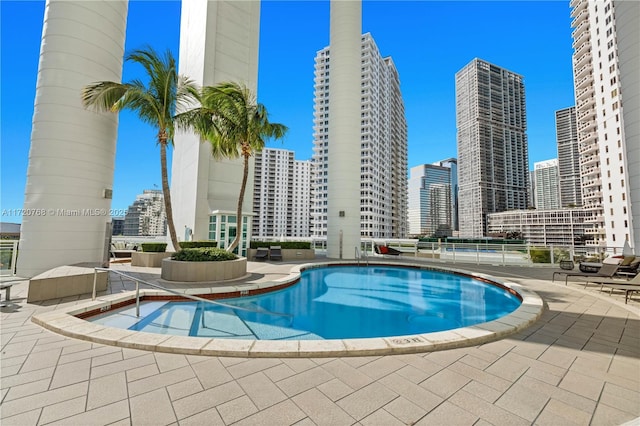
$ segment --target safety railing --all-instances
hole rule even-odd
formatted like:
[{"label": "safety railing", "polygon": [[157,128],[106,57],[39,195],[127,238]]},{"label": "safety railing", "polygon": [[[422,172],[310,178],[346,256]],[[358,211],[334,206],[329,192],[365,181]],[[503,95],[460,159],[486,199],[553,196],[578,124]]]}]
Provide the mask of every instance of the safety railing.
[{"label": "safety railing", "polygon": [[4,241],[0,241],[0,276],[15,276],[17,255],[18,253],[18,240],[6,240]]}]

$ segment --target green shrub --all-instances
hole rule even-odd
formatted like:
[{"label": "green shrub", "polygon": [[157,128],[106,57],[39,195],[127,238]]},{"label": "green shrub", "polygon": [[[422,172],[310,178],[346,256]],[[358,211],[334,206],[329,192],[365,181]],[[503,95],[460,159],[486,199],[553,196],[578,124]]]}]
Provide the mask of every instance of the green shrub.
[{"label": "green shrub", "polygon": [[530,252],[531,259],[533,263],[550,263],[551,261],[551,254],[549,249],[543,248],[540,249],[532,248],[531,247]]},{"label": "green shrub", "polygon": [[182,242],[179,242],[179,244],[182,249],[193,248],[206,248],[217,247],[217,241],[186,241]]},{"label": "green shrub", "polygon": [[200,248],[188,248],[180,250],[172,255],[172,260],[192,262],[213,261],[223,261],[234,260],[238,258],[234,253],[228,252],[226,250],[213,247],[204,247]]},{"label": "green shrub", "polygon": [[153,242],[155,243],[143,243],[141,244],[142,250],[142,252],[164,252],[166,251],[167,243],[157,243]]},{"label": "green shrub", "polygon": [[252,241],[250,244],[250,248],[253,249],[264,247],[268,248],[274,246],[279,246],[283,249],[311,249],[311,242],[260,242]]}]

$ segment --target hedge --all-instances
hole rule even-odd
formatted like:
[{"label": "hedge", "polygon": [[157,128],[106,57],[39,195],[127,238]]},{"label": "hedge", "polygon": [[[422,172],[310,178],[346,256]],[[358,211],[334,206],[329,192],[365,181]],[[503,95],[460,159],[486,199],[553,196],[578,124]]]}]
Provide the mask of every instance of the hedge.
[{"label": "hedge", "polygon": [[143,243],[141,244],[142,250],[142,252],[164,252],[166,251],[167,243],[157,243],[153,242],[155,243]]},{"label": "hedge", "polygon": [[279,246],[283,249],[311,249],[311,242],[259,242],[253,241],[249,244],[251,249],[255,249],[264,247],[267,248],[274,246]]},{"label": "hedge", "polygon": [[226,250],[213,247],[203,247],[199,248],[188,248],[180,250],[172,255],[172,260],[192,262],[211,261],[223,261],[234,260],[238,258],[234,253],[228,252]]},{"label": "hedge", "polygon": [[179,244],[182,249],[193,248],[207,248],[217,247],[217,241],[186,241],[182,242],[179,242]]}]

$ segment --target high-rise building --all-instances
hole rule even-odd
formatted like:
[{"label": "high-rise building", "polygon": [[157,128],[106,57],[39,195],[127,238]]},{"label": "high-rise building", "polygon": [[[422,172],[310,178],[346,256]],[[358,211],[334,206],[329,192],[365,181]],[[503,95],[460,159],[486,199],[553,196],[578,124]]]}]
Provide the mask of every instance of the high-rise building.
[{"label": "high-rise building", "polygon": [[452,172],[451,168],[434,164],[426,164],[410,168],[408,206],[409,228],[409,234],[415,236],[452,236],[452,201],[451,180]]},{"label": "high-rise building", "polygon": [[534,163],[535,187],[535,208],[543,210],[551,210],[560,208],[559,178],[558,163],[558,158]]},{"label": "high-rise building", "polygon": [[[611,0],[570,0],[573,36],[573,67],[582,196],[583,206],[592,212],[592,220],[595,226],[590,231],[593,237],[587,244],[601,247],[622,248],[626,241],[633,241],[632,220],[630,200],[630,185],[639,185],[630,181],[627,151],[629,146],[625,138],[625,127],[622,109],[622,95],[620,61],[618,52],[615,3]],[[636,3],[635,8],[635,22],[626,31],[635,31],[635,46],[637,46],[638,16]],[[640,69],[628,71],[637,75]],[[631,85],[630,99],[633,89]],[[637,85],[635,89],[637,98]]]},{"label": "high-rise building", "polygon": [[580,168],[577,129],[575,106],[555,111],[556,136],[558,159],[558,166],[560,193],[560,203],[561,207],[576,207],[582,205],[580,174]]},{"label": "high-rise building", "polygon": [[[383,59],[371,35],[367,33],[361,37],[361,99],[360,210],[361,236],[373,238],[403,238],[407,233],[407,128],[398,72],[390,56]],[[329,101],[330,50],[328,46],[317,53],[315,61],[314,145],[312,187],[313,193],[311,220],[313,236],[327,236],[329,153],[329,124],[330,120]]]},{"label": "high-rise building", "polygon": [[523,77],[505,69],[476,58],[456,73],[456,115],[458,160],[460,237],[479,237],[487,235],[487,214],[512,209],[527,209],[528,157],[526,126],[526,109]]},{"label": "high-rise building", "polygon": [[255,156],[253,200],[253,236],[258,237],[308,237],[310,225],[310,202],[311,162],[295,160],[293,151],[278,149],[265,148]]},{"label": "high-rise building", "polygon": [[640,103],[640,38],[638,34],[640,26],[640,6],[637,2],[622,0],[615,0],[616,21],[615,26],[619,60],[619,77],[621,88],[624,92],[623,109],[624,128],[627,168],[629,176],[628,187],[631,208],[630,219],[632,223],[630,227],[632,234],[629,239],[631,248],[635,249],[635,253],[640,252]]},{"label": "high-rise building", "polygon": [[161,190],[144,190],[143,193],[137,196],[133,204],[128,209],[124,221],[123,235],[128,236],[158,236],[167,234],[167,220],[165,211],[163,194]]},{"label": "high-rise building", "polygon": [[450,179],[451,189],[451,225],[453,231],[459,231],[458,206],[459,203],[458,198],[459,187],[458,182],[458,166],[456,158],[450,158],[433,163],[433,164],[438,165],[449,168],[451,171]]}]

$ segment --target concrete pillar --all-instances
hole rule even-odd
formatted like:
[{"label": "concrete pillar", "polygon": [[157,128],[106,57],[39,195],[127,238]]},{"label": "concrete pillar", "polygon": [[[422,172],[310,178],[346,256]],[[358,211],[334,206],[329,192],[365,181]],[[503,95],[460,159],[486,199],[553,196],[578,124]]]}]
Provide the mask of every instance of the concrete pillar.
[{"label": "concrete pillar", "polygon": [[[242,82],[253,90],[257,90],[260,7],[260,1],[228,1],[189,0],[182,2],[181,17],[179,72],[188,76],[200,86],[213,85],[225,81]],[[178,232],[186,226],[193,229],[193,240],[208,240],[210,235],[210,215],[235,215],[242,177],[243,167],[241,160],[223,160],[217,161],[212,158],[210,145],[206,142],[202,143],[195,134],[182,132],[176,135],[172,167],[171,191],[175,225]],[[243,206],[243,215],[250,218],[253,202],[253,170],[250,170]],[[246,240],[250,239],[251,230],[249,225]]]},{"label": "concrete pillar", "polygon": [[54,267],[85,262],[101,264],[104,257],[107,224],[111,221],[110,213],[117,130],[117,115],[110,113],[97,113],[85,110],[81,104],[81,88],[91,82],[103,80],[121,81],[128,4],[126,0],[91,1],[48,0],[46,4],[36,92],[22,226],[17,267],[19,276],[31,277]]},{"label": "concrete pillar", "polygon": [[330,14],[330,55],[328,172],[327,257],[332,258],[355,259],[355,247],[360,247],[360,189],[361,129],[360,122],[361,90],[361,51],[362,9],[361,0],[353,1],[332,0]]}]

